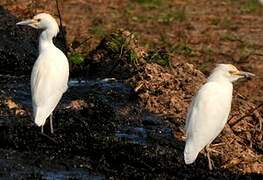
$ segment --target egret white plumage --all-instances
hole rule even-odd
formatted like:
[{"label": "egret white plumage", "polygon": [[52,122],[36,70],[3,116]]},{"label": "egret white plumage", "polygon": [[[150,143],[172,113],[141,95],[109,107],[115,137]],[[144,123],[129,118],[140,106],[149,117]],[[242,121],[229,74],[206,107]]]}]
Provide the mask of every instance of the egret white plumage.
[{"label": "egret white plumage", "polygon": [[31,87],[32,101],[34,122],[35,122],[37,126],[41,126],[41,132],[43,132],[43,127],[47,119],[50,115],[50,129],[53,134],[52,113],[55,108],[60,100],[63,94],[67,90],[67,86],[69,74],[69,66],[67,58],[61,50],[56,47],[53,43],[53,37],[55,37],[59,31],[58,25],[55,19],[50,15],[45,13],[41,13],[28,20],[22,21],[17,23],[16,25],[25,25],[30,26],[37,29],[41,29],[42,32],[39,38],[39,55],[33,67],[31,75]]},{"label": "egret white plumage", "polygon": [[[230,64],[219,64],[208,78],[208,81],[202,86],[193,99],[187,114],[186,127],[186,142],[184,152],[184,159],[186,164],[190,164],[195,161],[199,153],[203,148],[208,146],[219,134],[223,129],[227,121],[231,108],[233,85],[232,83],[240,78],[244,77],[253,76],[254,74],[246,72],[240,71],[234,66]],[[208,150],[207,155],[209,165],[209,169],[212,169],[212,164]]]}]

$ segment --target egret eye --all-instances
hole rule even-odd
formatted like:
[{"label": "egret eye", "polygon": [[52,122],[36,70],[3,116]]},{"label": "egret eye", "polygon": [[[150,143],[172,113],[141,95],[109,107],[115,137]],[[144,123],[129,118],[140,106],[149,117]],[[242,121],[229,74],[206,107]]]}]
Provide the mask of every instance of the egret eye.
[{"label": "egret eye", "polygon": [[229,72],[229,74],[233,75],[237,72],[235,71],[231,70],[227,72]]},{"label": "egret eye", "polygon": [[37,22],[40,22],[41,20],[42,19],[37,19]]}]

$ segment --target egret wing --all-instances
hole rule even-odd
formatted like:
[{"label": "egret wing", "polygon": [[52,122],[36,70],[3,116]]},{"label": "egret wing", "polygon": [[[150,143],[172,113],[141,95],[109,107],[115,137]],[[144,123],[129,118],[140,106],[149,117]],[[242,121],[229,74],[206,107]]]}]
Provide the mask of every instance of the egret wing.
[{"label": "egret wing", "polygon": [[187,135],[187,140],[190,140],[196,148],[201,150],[205,146],[210,143],[216,138],[223,128],[227,120],[230,110],[231,106],[232,92],[232,84],[226,87],[214,82],[208,82],[201,88],[192,102],[192,106],[187,119],[187,125],[186,129]]},{"label": "egret wing", "polygon": [[[52,98],[57,99],[55,97],[63,94],[67,87],[68,75],[68,63],[66,57],[60,56],[55,56],[51,57],[44,54],[42,55],[40,55],[33,68],[33,70],[31,76],[31,88],[33,103],[37,106],[43,106],[52,101]],[[63,58],[62,60],[58,60],[58,58]]]}]

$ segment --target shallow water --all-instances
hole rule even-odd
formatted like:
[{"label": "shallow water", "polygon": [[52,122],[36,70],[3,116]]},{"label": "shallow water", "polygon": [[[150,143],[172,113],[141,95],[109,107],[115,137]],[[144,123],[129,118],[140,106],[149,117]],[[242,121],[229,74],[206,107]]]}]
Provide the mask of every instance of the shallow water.
[{"label": "shallow water", "polygon": [[128,127],[128,128],[117,131],[116,134],[117,137],[121,139],[119,140],[127,141],[140,144],[146,144],[147,138],[146,140],[147,136],[147,130],[142,127]]},{"label": "shallow water", "polygon": [[106,79],[96,80],[79,80],[73,79],[69,80],[68,87],[69,85],[69,90],[72,89],[76,90],[76,88],[79,90],[83,89],[84,90],[91,89],[99,91],[114,91],[121,94],[130,94],[134,93],[132,88],[126,85],[121,81],[119,81],[114,78],[104,78]]},{"label": "shallow water", "polygon": [[[82,80],[70,79],[68,83],[68,90],[65,94],[69,93],[69,91],[75,91],[78,93],[86,92],[88,90],[86,89],[91,89],[99,91],[114,91],[121,94],[132,94],[133,92],[132,88],[128,87],[128,86],[123,84],[121,81],[117,81],[116,79],[112,78],[105,78],[107,79],[97,80]],[[27,107],[31,107],[32,103],[31,102],[30,81],[20,80],[16,81],[14,75],[13,80],[9,80],[4,83],[5,84],[0,84],[0,89],[5,90],[6,93],[16,101],[21,104]],[[70,97],[63,97],[61,101],[62,102],[66,102],[70,100]],[[18,76],[17,79],[19,79]]]}]

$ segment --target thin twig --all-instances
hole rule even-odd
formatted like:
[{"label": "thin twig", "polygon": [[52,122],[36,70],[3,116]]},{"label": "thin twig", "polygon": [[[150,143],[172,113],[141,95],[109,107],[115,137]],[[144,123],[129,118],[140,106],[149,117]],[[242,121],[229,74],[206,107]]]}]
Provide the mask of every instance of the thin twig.
[{"label": "thin twig", "polygon": [[263,103],[259,104],[258,106],[254,108],[250,111],[248,111],[250,112],[246,114],[240,118],[232,124],[230,125],[230,129],[231,128],[237,124],[239,122],[246,117],[252,116],[250,115],[253,113],[262,106],[263,106]]},{"label": "thin twig", "polygon": [[39,134],[45,137],[49,140],[56,144],[58,144],[58,142],[53,138],[44,133],[41,133]]},{"label": "thin twig", "polygon": [[91,35],[90,37],[89,37],[85,39],[81,42],[80,42],[78,47],[79,47],[85,43],[89,40],[93,38]]},{"label": "thin twig", "polygon": [[60,11],[59,6],[58,0],[56,0],[56,7],[57,9],[60,22],[60,28],[62,28],[62,19]]},{"label": "thin twig", "polygon": [[59,18],[60,22],[60,27],[63,38],[64,43],[66,50],[67,52],[68,50],[68,49],[66,37],[63,29],[63,25],[61,13],[59,7],[59,5],[58,0],[54,0],[56,1],[56,6]]}]

